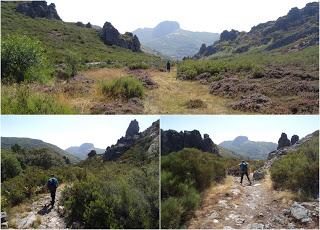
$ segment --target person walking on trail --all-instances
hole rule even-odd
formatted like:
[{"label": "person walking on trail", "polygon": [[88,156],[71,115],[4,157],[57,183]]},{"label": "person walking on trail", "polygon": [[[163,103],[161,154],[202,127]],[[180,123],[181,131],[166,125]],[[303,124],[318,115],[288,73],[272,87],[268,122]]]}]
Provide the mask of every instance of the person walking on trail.
[{"label": "person walking on trail", "polygon": [[168,59],[166,66],[167,72],[170,72],[171,66],[170,61]]},{"label": "person walking on trail", "polygon": [[55,202],[55,200],[56,190],[59,184],[57,178],[52,174],[50,179],[48,180],[47,185],[49,192],[50,190],[51,198],[51,205],[54,206]]},{"label": "person walking on trail", "polygon": [[248,171],[248,163],[243,160],[239,165],[240,167],[241,176],[241,180],[240,182],[242,186],[243,177],[245,174],[251,186],[251,182],[249,178]]}]

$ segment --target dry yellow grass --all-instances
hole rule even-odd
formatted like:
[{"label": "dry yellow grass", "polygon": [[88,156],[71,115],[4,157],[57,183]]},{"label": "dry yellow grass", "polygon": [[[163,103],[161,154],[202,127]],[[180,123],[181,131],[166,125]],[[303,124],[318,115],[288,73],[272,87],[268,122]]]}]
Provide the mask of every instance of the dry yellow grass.
[{"label": "dry yellow grass", "polygon": [[[227,114],[240,113],[231,109],[226,106],[230,101],[221,97],[215,96],[210,94],[209,90],[207,85],[202,85],[198,82],[186,81],[181,81],[176,79],[176,72],[175,70],[170,73],[156,71],[152,70],[150,73],[152,78],[159,84],[159,88],[147,91],[146,96],[144,100],[145,110],[145,114]],[[206,108],[188,109],[185,103],[190,100],[194,100],[199,99],[203,101],[207,106]]]},{"label": "dry yellow grass", "polygon": [[81,75],[85,76],[87,78],[97,81],[106,80],[110,80],[117,79],[124,76],[128,75],[128,74],[124,68],[102,68],[98,69],[92,69],[81,72]]}]

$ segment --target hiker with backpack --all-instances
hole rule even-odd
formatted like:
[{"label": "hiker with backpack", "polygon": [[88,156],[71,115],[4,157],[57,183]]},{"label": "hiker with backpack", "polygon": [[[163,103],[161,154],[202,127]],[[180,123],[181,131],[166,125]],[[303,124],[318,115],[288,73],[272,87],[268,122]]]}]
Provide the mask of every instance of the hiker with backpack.
[{"label": "hiker with backpack", "polygon": [[170,72],[171,68],[171,65],[169,60],[168,59],[166,66],[167,72]]},{"label": "hiker with backpack", "polygon": [[50,190],[51,198],[51,205],[54,206],[55,202],[55,200],[56,190],[59,184],[57,178],[52,174],[50,179],[48,180],[47,185],[49,192]]},{"label": "hiker with backpack", "polygon": [[251,186],[251,182],[249,178],[248,171],[248,163],[243,160],[242,161],[239,165],[240,167],[241,176],[241,180],[240,182],[242,186],[243,177],[245,174]]}]

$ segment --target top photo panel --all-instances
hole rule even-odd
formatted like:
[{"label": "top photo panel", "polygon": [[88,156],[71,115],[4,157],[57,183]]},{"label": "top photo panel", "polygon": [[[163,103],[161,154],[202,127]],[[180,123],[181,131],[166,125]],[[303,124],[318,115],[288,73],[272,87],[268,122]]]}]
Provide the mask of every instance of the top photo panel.
[{"label": "top photo panel", "polygon": [[257,1],[189,0],[184,1],[172,0],[112,0],[108,1],[94,0],[67,1],[61,0],[49,1],[1,1],[1,114],[8,114],[319,114],[319,3],[308,0]]}]

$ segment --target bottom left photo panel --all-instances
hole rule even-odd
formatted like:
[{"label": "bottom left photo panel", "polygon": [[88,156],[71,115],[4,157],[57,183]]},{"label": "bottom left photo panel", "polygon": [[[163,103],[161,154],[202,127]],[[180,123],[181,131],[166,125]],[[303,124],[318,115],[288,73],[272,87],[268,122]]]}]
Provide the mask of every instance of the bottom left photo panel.
[{"label": "bottom left photo panel", "polygon": [[159,224],[159,120],[160,116],[129,115],[83,116],[61,116],[57,115],[47,116],[30,116],[8,115],[1,118],[1,227],[17,229],[29,228],[50,229],[81,228],[120,228],[159,229]]}]

